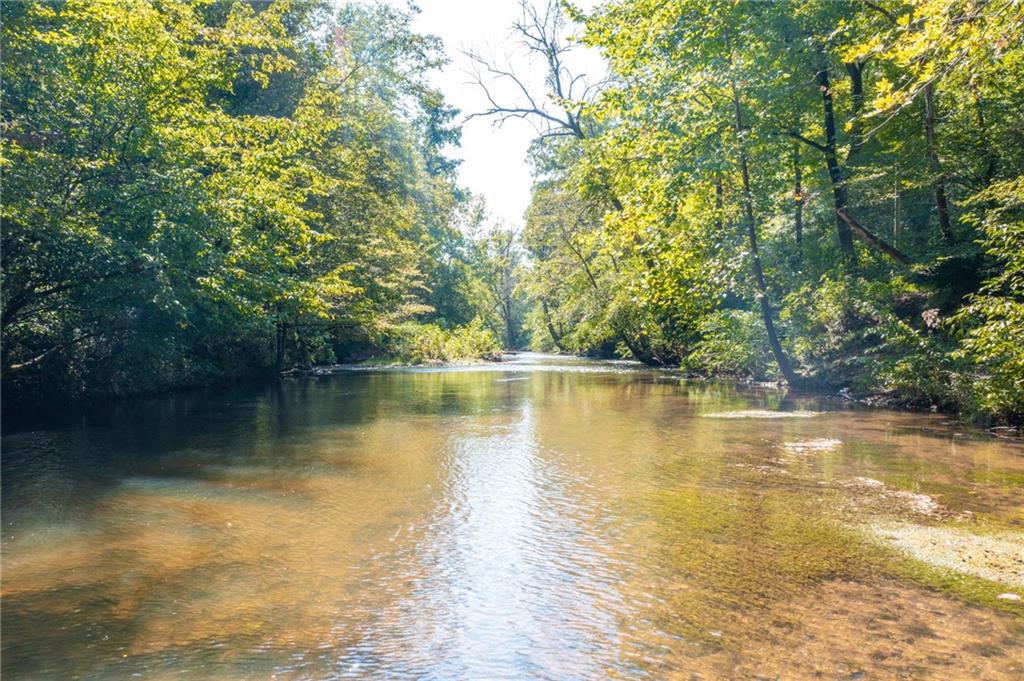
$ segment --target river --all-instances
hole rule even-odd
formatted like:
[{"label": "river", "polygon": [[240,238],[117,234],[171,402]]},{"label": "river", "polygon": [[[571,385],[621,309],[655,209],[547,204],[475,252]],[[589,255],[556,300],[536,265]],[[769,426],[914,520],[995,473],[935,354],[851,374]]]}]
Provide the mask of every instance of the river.
[{"label": "river", "polygon": [[11,428],[3,440],[2,670],[4,679],[323,678],[682,678],[1024,678],[1024,607],[1011,597],[1024,594],[1024,445],[967,429],[946,416],[849,407],[837,401],[794,398],[772,389],[693,381],[634,365],[523,354],[504,364],[442,369],[360,370],[266,387],[199,392],[102,406],[84,415],[53,416],[50,424]]}]

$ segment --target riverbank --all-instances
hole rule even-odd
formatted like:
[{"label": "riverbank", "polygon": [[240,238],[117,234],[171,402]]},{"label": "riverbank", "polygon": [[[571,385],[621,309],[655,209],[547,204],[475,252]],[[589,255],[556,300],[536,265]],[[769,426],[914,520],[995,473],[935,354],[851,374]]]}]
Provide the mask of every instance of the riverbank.
[{"label": "riverbank", "polygon": [[279,372],[280,378],[327,376],[354,370],[394,369],[401,368],[455,368],[499,363],[517,355],[519,352],[493,351],[484,354],[448,359],[428,359],[418,362],[411,362],[401,357],[372,357],[356,362],[314,366],[307,368],[295,367]]},{"label": "riverbank", "polygon": [[[918,396],[895,390],[854,392],[847,388],[834,388],[823,384],[815,387],[803,386],[792,393],[825,400],[834,403],[917,413],[940,413],[955,417],[970,426],[978,428],[998,437],[1017,438],[1024,437],[1024,422],[997,423],[979,414],[953,408],[950,404],[927,404]],[[451,368],[498,363],[516,357],[519,351],[493,351],[486,354],[448,359],[429,359],[422,361],[410,361],[406,358],[395,356],[378,356],[355,362],[316,366],[306,369],[294,368],[281,373],[281,377],[324,376],[354,370],[417,368]],[[639,369],[675,374],[682,380],[728,382],[764,389],[784,391],[792,390],[785,381],[744,378],[729,374],[701,374],[678,367],[651,367],[635,360],[597,360],[612,362],[632,362]],[[591,357],[566,353],[530,353],[526,355],[550,356],[583,361],[595,361]]]},{"label": "riverbank", "polygon": [[[741,378],[729,374],[717,375],[699,374],[676,367],[653,368],[634,360],[601,360],[590,357],[565,353],[536,353],[525,351],[490,351],[483,354],[447,359],[430,359],[414,361],[398,356],[377,355],[351,362],[317,365],[306,368],[295,367],[276,373],[272,368],[248,372],[242,375],[118,395],[97,396],[19,404],[8,395],[4,394],[3,411],[4,432],[10,432],[10,424],[37,423],[45,421],[47,414],[60,413],[64,419],[96,409],[114,408],[138,400],[157,400],[163,397],[185,396],[212,390],[260,386],[283,379],[319,378],[356,371],[415,369],[435,369],[505,365],[519,357],[550,357],[576,362],[595,362],[618,368],[627,367],[676,377],[681,380],[702,383],[722,383],[786,393],[791,389],[782,381]],[[997,437],[1017,440],[1024,437],[1024,425],[984,425],[967,414],[947,409],[929,408],[893,392],[854,394],[849,391],[821,388],[789,393],[799,396],[822,400],[828,404],[914,413],[940,413],[959,419],[964,425]]]}]

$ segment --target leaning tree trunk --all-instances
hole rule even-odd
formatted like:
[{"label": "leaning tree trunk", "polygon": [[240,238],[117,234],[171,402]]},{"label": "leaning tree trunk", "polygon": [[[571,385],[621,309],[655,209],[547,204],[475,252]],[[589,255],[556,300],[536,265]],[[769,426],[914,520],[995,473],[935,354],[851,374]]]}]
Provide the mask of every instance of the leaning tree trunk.
[{"label": "leaning tree trunk", "polygon": [[548,303],[546,299],[542,297],[541,299],[541,303],[546,325],[553,343],[554,343],[555,347],[562,352],[567,352],[567,351],[562,342],[562,334],[557,331],[552,321]]},{"label": "leaning tree trunk", "polygon": [[889,244],[869,231],[853,218],[844,210],[837,213],[840,218],[847,223],[857,236],[862,240],[878,250],[884,253],[897,262],[904,265],[909,265],[911,262],[908,256],[895,247]]},{"label": "leaning tree trunk", "polygon": [[745,141],[745,131],[742,120],[742,112],[735,77],[731,75],[731,85],[734,114],[734,128],[737,136],[743,195],[744,220],[750,249],[752,268],[756,293],[770,348],[780,371],[787,382],[792,386],[799,384],[799,377],[794,370],[790,361],[781,345],[774,325],[772,308],[768,299],[767,285],[759,253],[756,223],[753,212],[753,200]]},{"label": "leaning tree trunk", "polygon": [[[850,216],[848,209],[848,193],[847,184],[849,173],[840,162],[838,156],[833,97],[827,63],[822,55],[823,64],[816,73],[816,80],[821,91],[826,140],[824,145],[794,133],[790,135],[814,148],[824,155],[833,191],[834,206],[841,249],[848,264],[855,265],[857,260],[852,238],[856,237],[873,248],[882,252],[904,265],[910,262],[906,255],[870,231]],[[862,110],[864,100],[862,74],[862,64],[848,63],[846,67],[851,79],[854,119],[852,123],[850,148],[846,159],[847,163],[860,151],[864,140],[857,117]]]}]

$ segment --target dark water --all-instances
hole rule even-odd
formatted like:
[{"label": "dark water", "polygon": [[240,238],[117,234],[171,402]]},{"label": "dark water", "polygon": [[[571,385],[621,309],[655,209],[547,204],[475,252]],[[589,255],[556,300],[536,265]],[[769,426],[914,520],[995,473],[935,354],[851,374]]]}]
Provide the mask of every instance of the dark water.
[{"label": "dark water", "polygon": [[[787,398],[775,391],[686,382],[625,363],[597,363],[526,355],[509,364],[463,369],[355,372],[258,390],[197,394],[125,404],[54,427],[19,431],[3,439],[2,678],[570,678],[1024,678],[1024,608],[998,594],[1024,591],[1024,446],[966,431],[940,416],[860,410]],[[983,558],[945,555],[963,537],[976,539]]]}]

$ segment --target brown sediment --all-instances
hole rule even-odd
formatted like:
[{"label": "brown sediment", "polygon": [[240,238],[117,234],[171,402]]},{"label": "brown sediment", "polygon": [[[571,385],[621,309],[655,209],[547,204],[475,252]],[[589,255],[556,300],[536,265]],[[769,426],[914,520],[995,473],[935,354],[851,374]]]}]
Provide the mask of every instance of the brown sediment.
[{"label": "brown sediment", "polygon": [[1024,678],[1024,651],[1018,646],[1024,625],[1020,619],[953,601],[938,592],[892,580],[876,579],[862,582],[835,580],[811,588],[786,603],[778,603],[769,617],[756,611],[737,614],[734,626],[723,629],[714,652],[678,658],[668,678],[875,679],[974,679],[1007,680]]}]

